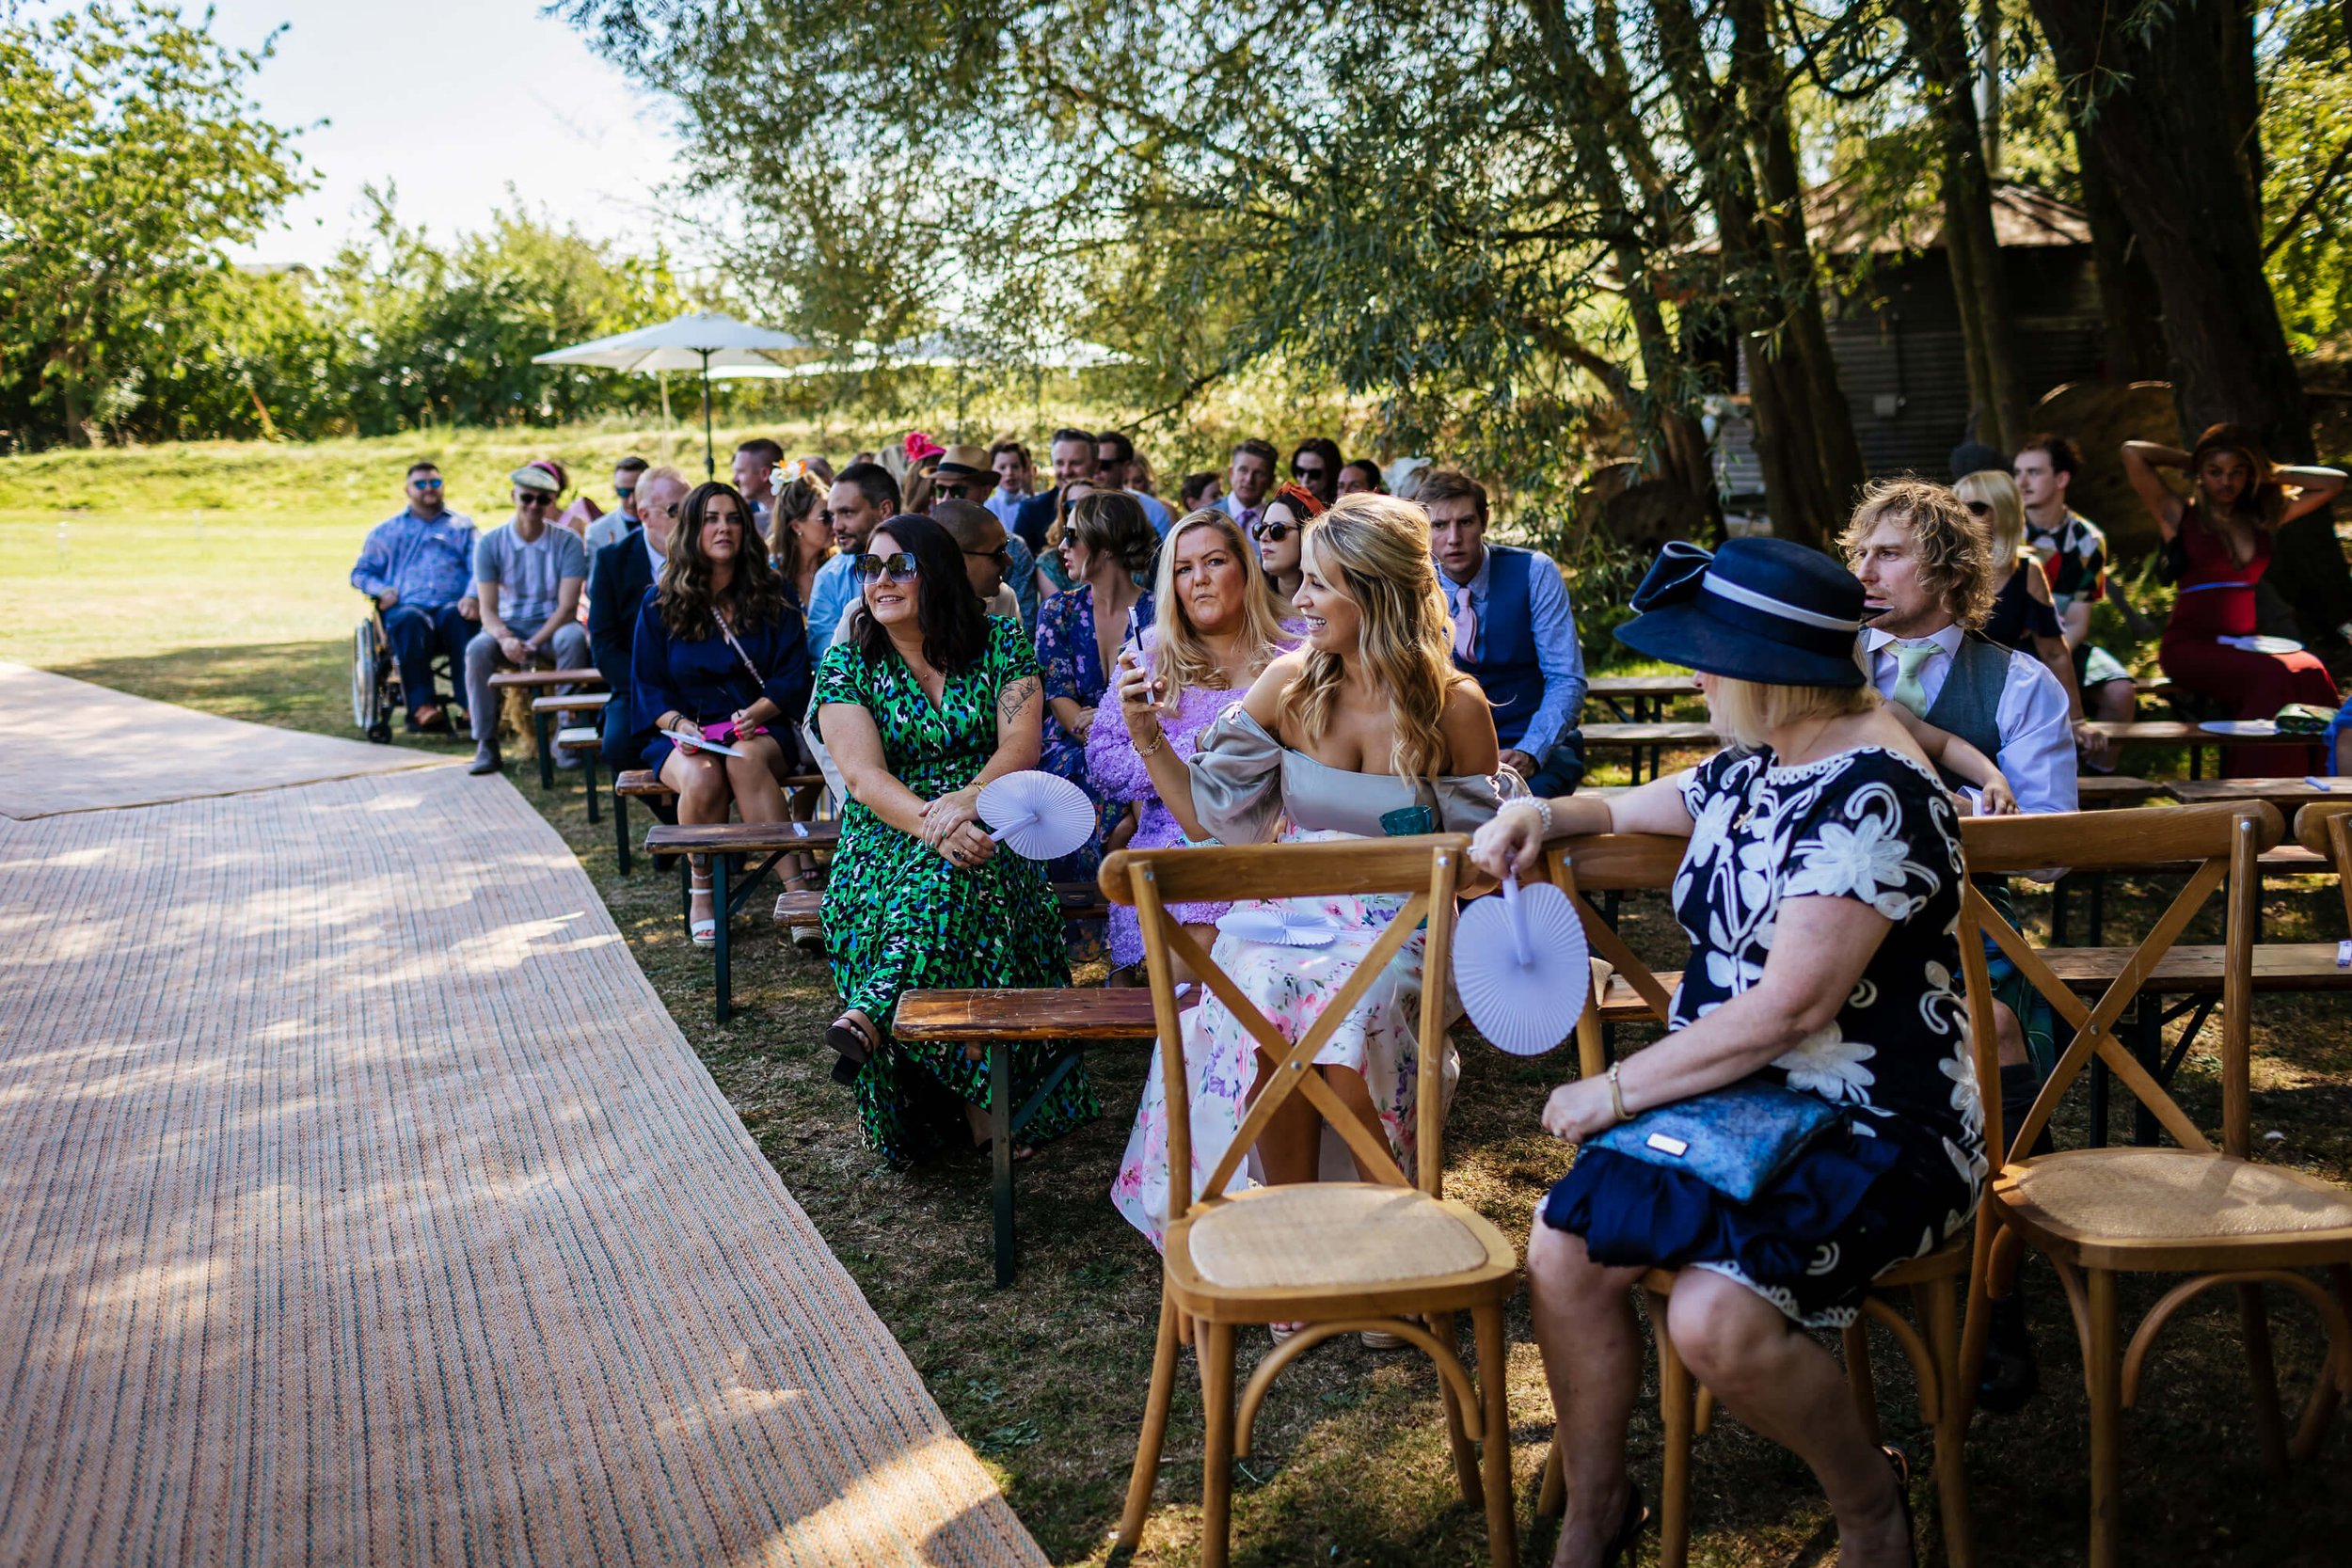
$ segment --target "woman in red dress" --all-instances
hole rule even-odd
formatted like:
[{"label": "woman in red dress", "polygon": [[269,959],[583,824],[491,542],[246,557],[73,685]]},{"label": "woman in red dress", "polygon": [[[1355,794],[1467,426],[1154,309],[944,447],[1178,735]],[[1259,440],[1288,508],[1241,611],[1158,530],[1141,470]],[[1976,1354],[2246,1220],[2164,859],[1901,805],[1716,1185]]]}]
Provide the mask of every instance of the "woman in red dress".
[{"label": "woman in red dress", "polygon": [[[2193,452],[2138,440],[2123,444],[2126,474],[2180,563],[2176,601],[2160,642],[2160,661],[2166,675],[2185,691],[2216,699],[2241,720],[2268,720],[2292,702],[2336,707],[2337,691],[2323,663],[2306,650],[2282,655],[2233,646],[2221,640],[2256,635],[2255,586],[2271,562],[2275,531],[2284,523],[2327,505],[2346,483],[2344,471],[2321,467],[2272,467],[2250,430],[2218,423],[2202,434]],[[2252,776],[2319,765],[2292,759],[2293,753],[2273,747],[2234,747],[2222,750],[2224,776]],[[2157,474],[2165,467],[2185,468],[2194,482],[2194,499],[2184,500]]]}]

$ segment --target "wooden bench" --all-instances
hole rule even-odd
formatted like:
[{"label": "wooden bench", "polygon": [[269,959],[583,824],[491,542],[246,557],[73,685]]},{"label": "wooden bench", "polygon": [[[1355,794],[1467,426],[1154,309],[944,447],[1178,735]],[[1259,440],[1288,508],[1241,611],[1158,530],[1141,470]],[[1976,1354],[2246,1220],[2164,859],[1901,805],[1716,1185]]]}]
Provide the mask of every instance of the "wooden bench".
[{"label": "wooden bench", "polygon": [[[2096,946],[2103,941],[2106,878],[2119,873],[2110,868],[2071,875],[2051,885],[2051,925],[2053,944],[2063,947],[2068,942],[2071,892],[2078,886],[2086,888],[2090,901],[2090,942]],[[2258,873],[2265,881],[2269,877],[2324,874],[2333,869],[2327,858],[2294,844],[2281,844],[2257,857]],[[2194,870],[2192,862],[2153,862],[2143,865],[2126,868],[2120,874],[2131,876],[2185,875]],[[2261,927],[2261,903],[2258,897],[2254,918],[2258,940]]]},{"label": "wooden bench", "polygon": [[593,826],[600,822],[600,792],[598,784],[597,764],[603,751],[603,736],[600,727],[594,725],[567,726],[558,731],[552,739],[552,752],[557,755],[571,754],[580,756],[588,820]]},{"label": "wooden bench", "polygon": [[[1075,1046],[1054,1062],[1035,1091],[1017,1108],[1012,1103],[1012,1046],[1019,1042],[1059,1039],[1151,1044],[1157,1036],[1150,989],[1135,988],[915,990],[901,994],[892,1023],[898,1038],[961,1044],[977,1058],[984,1050],[990,1067],[992,1147],[1008,1154],[993,1163],[993,1255],[996,1284],[1006,1286],[1012,1282],[1016,1249],[1010,1150],[1019,1132],[1082,1057]],[[1650,1009],[1622,976],[1613,976],[1601,1003],[1601,1017],[1613,1022],[1649,1019]],[[1670,989],[1679,982],[1677,972],[1658,976]],[[1572,1037],[1574,1019],[1563,1022],[1564,1039]]]},{"label": "wooden bench", "polygon": [[1695,676],[1685,674],[1634,676],[1597,676],[1588,682],[1586,696],[1607,706],[1620,721],[1639,723],[1662,720],[1666,706],[1674,701],[1695,698],[1700,694]]},{"label": "wooden bench", "polygon": [[1645,754],[1651,778],[1660,775],[1662,752],[1668,747],[1713,750],[1720,744],[1711,724],[1702,720],[1633,723],[1587,723],[1581,730],[1588,752],[1613,750],[1630,751],[1629,767],[1633,783],[1643,783],[1643,765]]},{"label": "wooden bench", "polygon": [[641,768],[621,771],[615,777],[612,790],[616,839],[616,859],[619,875],[628,876],[632,872],[632,847],[628,820],[628,802],[633,799],[642,799],[675,806],[675,794],[650,770]]},{"label": "wooden bench", "polygon": [[[691,854],[707,855],[713,881],[714,935],[713,951],[717,1021],[723,1023],[732,1017],[730,920],[785,854],[807,851],[828,851],[839,842],[838,822],[788,823],[659,824],[649,829],[643,845],[648,854],[672,854],[678,858],[682,920],[691,935]],[[737,886],[729,871],[730,858],[736,856],[766,856]]]},{"label": "wooden bench", "polygon": [[2138,805],[2172,795],[2169,783],[2116,774],[2083,773],[2077,779],[2078,803],[2083,810],[2123,805]]},{"label": "wooden bench", "polygon": [[2106,734],[2117,743],[2162,746],[2182,746],[2186,749],[2190,783],[2201,779],[2204,749],[2241,746],[2309,746],[2315,743],[2315,736],[2223,736],[2205,730],[2200,724],[2174,721],[2137,721],[2129,722],[2093,721],[2090,726]]},{"label": "wooden bench", "polygon": [[[592,688],[601,692],[606,684],[602,673],[595,668],[565,670],[533,668],[495,672],[487,683],[494,691],[518,690],[536,691],[559,686]],[[554,710],[541,705],[541,702],[535,698],[530,705],[539,762],[542,791],[553,790],[553,755],[549,727]],[[596,706],[606,699],[599,695]]]},{"label": "wooden bench", "polygon": [[[1057,882],[1051,884],[1065,920],[1101,919],[1106,917],[1109,908],[1093,883]],[[787,890],[778,895],[774,910],[774,923],[781,928],[818,924],[821,918],[823,889]]]}]

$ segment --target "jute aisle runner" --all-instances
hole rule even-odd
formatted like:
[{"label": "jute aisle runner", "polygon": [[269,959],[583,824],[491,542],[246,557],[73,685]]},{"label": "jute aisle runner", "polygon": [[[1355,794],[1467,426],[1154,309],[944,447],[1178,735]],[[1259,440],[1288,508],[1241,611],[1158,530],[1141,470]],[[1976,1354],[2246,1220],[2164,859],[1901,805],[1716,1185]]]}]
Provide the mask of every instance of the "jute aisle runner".
[{"label": "jute aisle runner", "polygon": [[1044,1559],[684,1044],[562,841],[509,786],[437,768],[0,824],[0,1563],[1041,1563]]}]

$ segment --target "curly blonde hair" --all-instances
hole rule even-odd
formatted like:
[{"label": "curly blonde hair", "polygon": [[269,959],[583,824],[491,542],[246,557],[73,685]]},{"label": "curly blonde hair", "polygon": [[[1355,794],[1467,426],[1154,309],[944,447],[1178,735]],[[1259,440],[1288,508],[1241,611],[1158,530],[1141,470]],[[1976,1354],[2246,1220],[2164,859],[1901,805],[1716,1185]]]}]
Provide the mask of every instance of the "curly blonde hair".
[{"label": "curly blonde hair", "polygon": [[1995,591],[1986,533],[1978,528],[1952,489],[1924,480],[1904,478],[1872,482],[1865,490],[1839,542],[1851,561],[1880,523],[1891,519],[1906,524],[1918,545],[1920,579],[1924,588],[1943,603],[1954,621],[1970,630],[1981,626],[1990,613]]},{"label": "curly blonde hair", "polygon": [[[1357,607],[1361,616],[1358,653],[1390,698],[1392,736],[1391,767],[1400,777],[1437,778],[1448,757],[1440,722],[1453,688],[1470,681],[1451,661],[1451,617],[1432,562],[1427,515],[1411,503],[1388,495],[1361,494],[1343,498],[1304,530],[1301,563]],[[1339,655],[1311,648],[1280,697],[1308,740],[1319,739],[1330,722],[1345,671]]]},{"label": "curly blonde hair", "polygon": [[1204,528],[1218,532],[1245,575],[1242,631],[1245,645],[1250,649],[1248,669],[1252,674],[1262,672],[1293,640],[1283,632],[1257,555],[1235,520],[1222,509],[1207,508],[1188,514],[1171,530],[1159,552],[1154,583],[1154,619],[1151,673],[1166,687],[1160,702],[1171,711],[1185,688],[1202,686],[1217,670],[1176,589],[1174,579],[1178,544],[1188,534]]}]

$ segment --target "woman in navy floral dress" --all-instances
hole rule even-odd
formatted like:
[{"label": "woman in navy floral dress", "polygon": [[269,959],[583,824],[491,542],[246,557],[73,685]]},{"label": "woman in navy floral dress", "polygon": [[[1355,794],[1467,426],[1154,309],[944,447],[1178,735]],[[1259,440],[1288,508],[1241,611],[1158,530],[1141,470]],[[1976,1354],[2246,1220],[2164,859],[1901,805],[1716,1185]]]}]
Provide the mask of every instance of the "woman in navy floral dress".
[{"label": "woman in navy floral dress", "polygon": [[1955,808],[1926,756],[1864,683],[1852,651],[1864,603],[1861,585],[1826,557],[1782,540],[1737,539],[1715,555],[1671,545],[1633,601],[1641,614],[1617,632],[1633,648],[1697,669],[1718,729],[1738,744],[1697,768],[1605,800],[1586,797],[1513,803],[1477,836],[1471,858],[1489,871],[1531,865],[1546,836],[1617,832],[1672,834],[1690,840],[1671,895],[1692,948],[1664,1038],[1595,1079],[1561,1086],[1545,1106],[1546,1130],[1579,1145],[1640,1112],[1745,1082],[1782,1085],[1837,1106],[1840,1122],[1743,1203],[1690,1174],[1588,1146],[1539,1211],[1528,1254],[1534,1324],[1558,1413],[1571,1504],[1556,1563],[1604,1562],[1640,1529],[1645,1513],[1625,1470],[1625,1435],[1642,1365],[1629,1291],[1651,1266],[1681,1270],[1668,1306],[1668,1332],[1692,1371],[1752,1428],[1793,1449],[1814,1469],[1836,1513],[1846,1568],[1881,1568],[1912,1560],[1900,1484],[1862,1427],[1836,1360],[1804,1331],[1850,1324],[1872,1278],[1958,1234],[1974,1212],[1986,1173],[1981,1111],[1969,1047],[1956,931],[1963,871]]},{"label": "woman in navy floral dress", "polygon": [[[1152,568],[1158,539],[1137,500],[1122,492],[1094,491],[1075,502],[1055,543],[1075,586],[1048,599],[1041,611],[1035,644],[1046,705],[1041,768],[1087,788],[1101,806],[1087,767],[1087,740],[1109,688],[1109,674],[1131,628],[1152,625],[1155,611],[1152,596],[1137,583]],[[1050,865],[1056,880],[1091,880],[1101,857],[1102,832],[1088,846]],[[1117,804],[1101,817],[1103,832],[1117,822]]]}]

